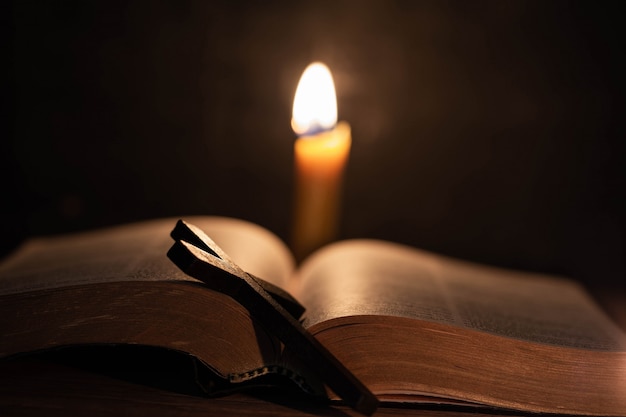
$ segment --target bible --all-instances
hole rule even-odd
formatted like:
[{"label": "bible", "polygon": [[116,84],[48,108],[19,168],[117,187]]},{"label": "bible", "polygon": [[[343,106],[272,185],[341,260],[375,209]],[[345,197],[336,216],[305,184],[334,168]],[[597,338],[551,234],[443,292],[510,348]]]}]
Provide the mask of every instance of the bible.
[{"label": "bible", "polygon": [[[385,404],[445,404],[536,412],[587,415],[626,415],[626,336],[602,311],[580,285],[565,278],[498,268],[462,261],[394,243],[364,239],[340,241],[319,249],[297,266],[287,246],[271,232],[255,224],[231,218],[204,216],[185,219],[208,234],[241,269],[292,295],[305,309],[300,323]],[[166,255],[173,242],[169,235],[177,219],[158,219],[98,230],[29,240],[0,264],[0,358],[7,360],[30,353],[75,347],[138,346],[162,349],[192,358],[201,370],[195,374],[197,381],[210,396],[261,385],[287,385],[314,397],[336,399],[336,394],[318,379],[314,368],[268,331],[247,309],[227,295],[182,272]],[[93,349],[95,362],[102,350]]]}]

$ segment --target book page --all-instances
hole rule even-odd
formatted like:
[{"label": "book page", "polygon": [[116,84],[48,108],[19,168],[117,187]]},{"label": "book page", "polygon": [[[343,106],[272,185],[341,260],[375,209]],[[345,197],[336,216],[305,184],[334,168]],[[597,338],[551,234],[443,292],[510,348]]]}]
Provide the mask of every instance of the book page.
[{"label": "book page", "polygon": [[[74,285],[102,282],[125,281],[195,280],[179,270],[165,255],[174,242],[169,234],[176,224],[177,218],[154,220],[64,236],[39,238],[29,241],[0,265],[0,295]],[[229,218],[203,216],[184,218],[189,222],[203,229],[242,269],[279,286],[285,286],[294,268],[294,261],[286,246],[274,235],[265,229],[251,223]]]},{"label": "book page", "polygon": [[625,350],[624,334],[608,319],[579,285],[568,280],[472,264],[443,257],[400,245],[377,241],[358,240],[338,243],[323,249],[306,261],[299,273],[299,299],[307,308],[306,327],[334,318],[355,315],[397,316],[439,322],[523,340],[553,345],[602,350]]}]

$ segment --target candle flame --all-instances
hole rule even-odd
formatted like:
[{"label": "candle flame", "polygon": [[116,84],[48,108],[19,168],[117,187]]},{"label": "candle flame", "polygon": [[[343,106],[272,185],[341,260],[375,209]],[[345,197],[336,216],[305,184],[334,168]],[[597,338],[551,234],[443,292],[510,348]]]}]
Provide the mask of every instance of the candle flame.
[{"label": "candle flame", "polygon": [[314,62],[307,67],[302,75],[295,93],[292,116],[292,127],[295,133],[299,135],[308,135],[317,133],[321,131],[332,129],[335,125],[337,121],[337,106],[335,88],[331,73],[327,66],[319,62]]}]

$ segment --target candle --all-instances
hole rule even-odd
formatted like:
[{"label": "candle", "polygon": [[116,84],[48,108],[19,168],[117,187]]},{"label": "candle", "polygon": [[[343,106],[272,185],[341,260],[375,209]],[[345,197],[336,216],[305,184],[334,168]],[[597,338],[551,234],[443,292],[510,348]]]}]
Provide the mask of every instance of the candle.
[{"label": "candle", "polygon": [[337,109],[335,89],[331,73],[325,65],[320,63],[311,63],[304,72],[297,87],[293,105],[292,128],[298,136],[294,145],[294,152],[296,181],[293,235],[293,249],[297,259],[301,260],[314,250],[336,238],[339,225],[342,177],[347,162],[351,144],[351,135],[349,123],[343,122],[337,123]]}]

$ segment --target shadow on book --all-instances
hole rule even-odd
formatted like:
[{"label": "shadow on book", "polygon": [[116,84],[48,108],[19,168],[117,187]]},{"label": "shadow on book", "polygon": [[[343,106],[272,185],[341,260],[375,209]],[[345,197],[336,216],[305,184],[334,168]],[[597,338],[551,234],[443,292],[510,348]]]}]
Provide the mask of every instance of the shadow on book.
[{"label": "shadow on book", "polygon": [[250,395],[264,398],[268,395],[277,401],[282,397],[297,401],[320,404],[327,404],[323,399],[307,394],[289,376],[279,373],[271,373],[259,374],[250,380],[234,383],[219,375],[195,357],[184,352],[145,345],[89,345],[65,347],[16,356],[15,359],[40,360],[110,377],[128,382],[184,395],[199,397],[220,397],[236,392],[245,392]]},{"label": "shadow on book", "polygon": [[[243,392],[253,398],[310,413],[318,413],[323,409],[323,415],[340,417],[349,415],[340,408],[329,408],[330,401],[306,393],[290,378],[284,375],[269,373],[235,385],[217,374],[196,358],[183,352],[157,347],[141,345],[93,345],[71,346],[14,356],[11,360],[23,360],[50,363],[108,377],[122,381],[183,395],[207,399],[225,396],[234,392]],[[528,415],[523,412],[476,405],[471,408],[466,405],[442,404],[427,404],[383,402],[385,408],[439,411],[506,416]],[[332,404],[341,405],[340,401],[332,401]]]}]

